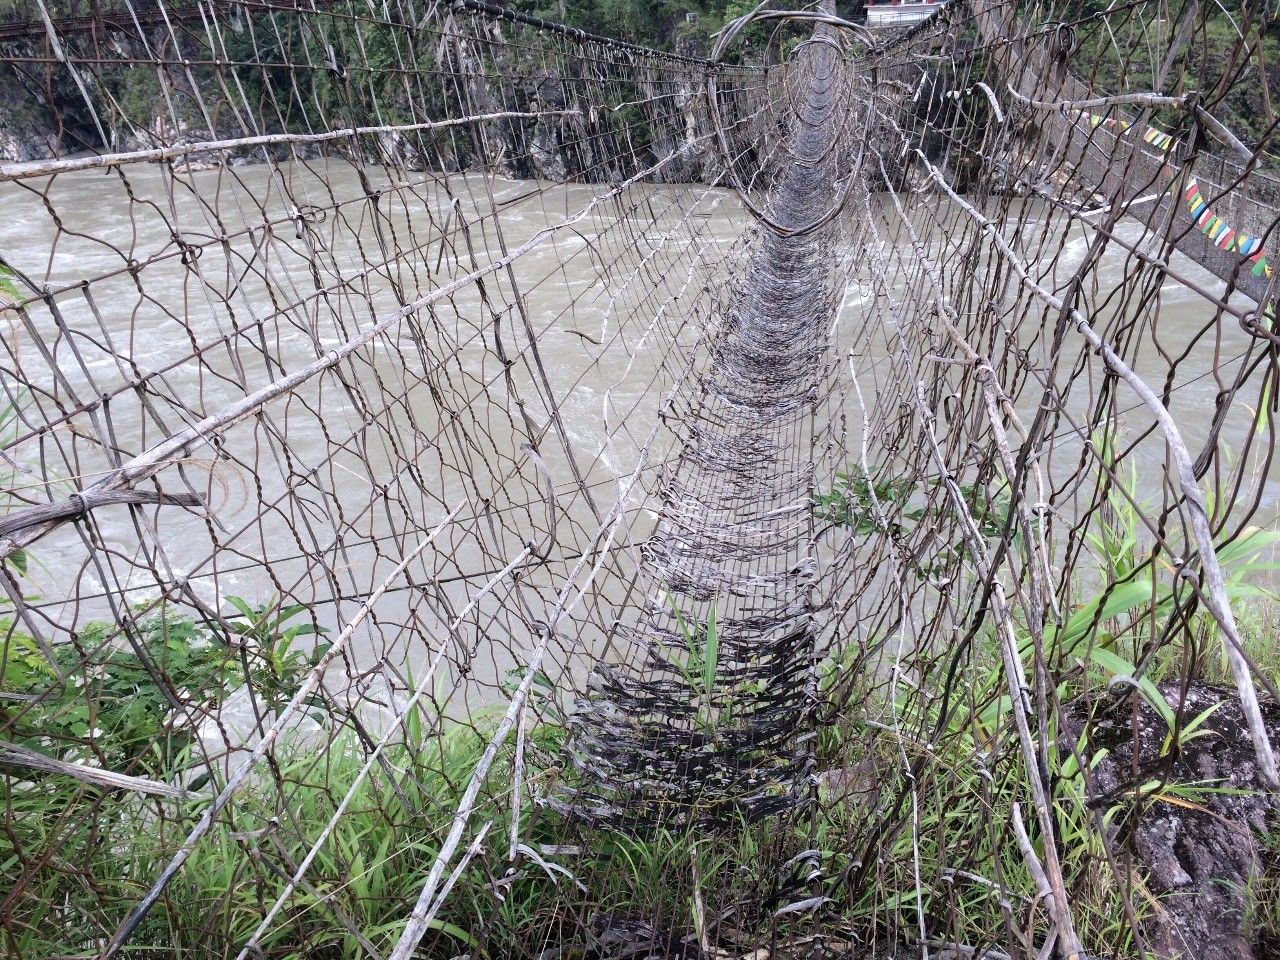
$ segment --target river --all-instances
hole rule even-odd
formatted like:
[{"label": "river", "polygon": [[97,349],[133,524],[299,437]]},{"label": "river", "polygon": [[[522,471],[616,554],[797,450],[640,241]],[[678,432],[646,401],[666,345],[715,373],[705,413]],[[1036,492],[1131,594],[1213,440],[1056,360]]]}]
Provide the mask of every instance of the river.
[{"label": "river", "polygon": [[[332,636],[392,572],[395,564],[454,509],[454,522],[391,587],[353,638],[345,672],[367,678],[385,670],[421,670],[449,646],[433,684],[443,709],[461,715],[497,698],[497,688],[536,643],[517,611],[537,620],[556,608],[569,577],[592,586],[561,623],[552,661],[577,675],[603,650],[634,573],[635,550],[652,527],[651,499],[662,463],[678,449],[679,436],[658,427],[661,410],[692,395],[679,389],[706,362],[708,322],[724,305],[750,222],[732,191],[694,186],[634,186],[574,219],[603,188],[529,183],[473,174],[405,181],[330,159],[292,166],[83,172],[5,185],[0,255],[50,294],[60,317],[43,304],[8,332],[5,381],[21,417],[5,449],[16,465],[11,499],[61,499],[179,429],[317,361],[380,318],[534,242],[528,251],[423,309],[295,392],[160,470],[160,487],[200,493],[207,510],[147,507],[141,526],[120,506],[95,511],[93,550],[71,524],[35,543],[23,589],[32,600],[31,626],[56,642],[93,620],[122,618],[130,605],[156,603],[160,579],[185,610],[194,602],[226,615],[231,595],[258,603],[282,596],[303,605]],[[1249,338],[1233,323],[1202,337],[1210,313],[1199,293],[1171,281],[1162,288],[1158,327],[1145,332],[1137,366],[1150,376],[1163,377],[1161,353],[1193,344],[1173,384],[1171,407],[1194,453],[1208,431],[1219,383],[1209,373],[1215,352],[1225,359],[1242,354]],[[853,254],[836,335],[873,404],[876,375],[895,348],[895,322],[868,266],[887,251],[873,245]],[[622,504],[611,547],[630,550],[629,560],[573,572],[614,503]],[[1133,457],[1142,497],[1159,497],[1164,443],[1144,439]],[[1091,232],[1075,226],[1064,235],[1054,278],[1061,283],[1085,255]],[[1263,465],[1258,523],[1274,522],[1280,477]],[[1126,251],[1112,246],[1095,277],[1102,292],[1124,277]],[[862,415],[844,384],[849,449],[856,452]],[[575,469],[556,434],[562,429],[595,503],[575,495]],[[1067,439],[1048,472],[1069,470],[1079,447]],[[1214,290],[1212,278],[1179,256],[1174,268]],[[1079,416],[1098,385],[1082,385],[1068,406]],[[1029,419],[1039,394],[1024,389],[1019,411]],[[555,522],[558,542],[545,563],[547,524]],[[1122,223],[1120,238],[1137,243],[1141,227]],[[1239,445],[1245,428],[1233,420],[1225,441]],[[537,458],[525,454],[530,429],[539,435]],[[547,480],[560,492],[548,520]],[[499,571],[519,559],[519,583]],[[1120,431],[1142,432],[1142,412]],[[555,397],[559,429],[541,392]],[[893,278],[900,286],[920,282],[916,273]],[[943,252],[946,238],[935,231],[928,242]]]}]

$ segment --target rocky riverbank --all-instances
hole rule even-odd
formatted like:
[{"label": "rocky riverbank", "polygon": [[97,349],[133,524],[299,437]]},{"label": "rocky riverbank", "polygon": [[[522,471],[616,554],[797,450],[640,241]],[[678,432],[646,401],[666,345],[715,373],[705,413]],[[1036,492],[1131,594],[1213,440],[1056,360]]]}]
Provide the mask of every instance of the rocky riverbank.
[{"label": "rocky riverbank", "polygon": [[[474,39],[477,21],[458,21],[456,37],[441,38],[433,50],[412,50],[412,84],[385,79],[399,72],[372,62],[396,44],[390,27],[365,39],[368,64],[341,65],[331,45],[326,70],[298,66],[209,66],[220,58],[201,50],[210,62],[188,67],[191,49],[176,50],[166,27],[72,37],[56,51],[44,37],[0,43],[0,162],[30,162],[85,153],[110,153],[203,144],[277,133],[305,134],[356,126],[382,129],[322,144],[229,147],[186,154],[184,161],[194,167],[311,159],[330,150],[350,159],[410,171],[483,169],[514,178],[616,182],[670,157],[649,179],[659,182],[715,182],[723,170],[705,119],[703,77],[692,65],[663,74],[631,71],[625,80],[603,78],[599,102],[580,102],[587,59],[555,65],[536,44],[515,41],[520,26],[488,21],[482,43]],[[544,116],[494,119],[438,130],[422,130],[422,124],[449,118],[514,112],[540,113]],[[228,30],[231,58],[262,59],[260,52],[236,51],[235,19]],[[706,44],[696,38],[682,42],[680,54],[697,57]],[[44,72],[41,66],[62,56],[79,68]],[[365,89],[353,89],[349,79],[358,72],[374,77]],[[166,66],[132,66],[159,58]],[[312,90],[300,90],[299,80],[311,82]]]}]

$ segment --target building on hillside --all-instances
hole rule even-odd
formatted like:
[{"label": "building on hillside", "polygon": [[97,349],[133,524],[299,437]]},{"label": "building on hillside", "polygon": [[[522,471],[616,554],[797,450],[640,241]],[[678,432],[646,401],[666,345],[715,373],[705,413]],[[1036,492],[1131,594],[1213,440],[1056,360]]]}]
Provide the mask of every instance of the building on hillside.
[{"label": "building on hillside", "polygon": [[937,0],[930,2],[902,2],[902,0],[867,0],[865,7],[868,27],[895,27],[913,25],[933,15],[943,5]]}]

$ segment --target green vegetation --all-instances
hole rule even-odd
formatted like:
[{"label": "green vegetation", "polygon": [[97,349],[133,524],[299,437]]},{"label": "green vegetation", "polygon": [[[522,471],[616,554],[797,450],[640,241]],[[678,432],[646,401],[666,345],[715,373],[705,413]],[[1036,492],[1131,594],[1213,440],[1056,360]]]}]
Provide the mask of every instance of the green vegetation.
[{"label": "green vegetation", "polygon": [[1280,834],[1273,832],[1263,835],[1260,839],[1261,856],[1263,868],[1259,876],[1255,877],[1250,886],[1247,899],[1250,908],[1247,924],[1258,946],[1256,953],[1258,960],[1277,960],[1280,956]]},{"label": "green vegetation", "polygon": [[276,710],[295,693],[301,676],[324,650],[323,645],[306,652],[294,645],[297,638],[317,632],[313,623],[289,624],[304,608],[298,607],[252,609],[239,598],[229,599],[243,614],[226,625],[244,641],[235,648],[225,643],[214,625],[160,612],[145,617],[129,632],[130,643],[121,643],[120,631],[109,623],[91,622],[69,642],[55,646],[52,662],[30,636],[17,629],[11,616],[0,618],[0,629],[6,635],[0,689],[18,697],[12,701],[0,701],[0,726],[9,741],[38,750],[57,744],[63,759],[90,760],[115,771],[171,779],[199,760],[189,755],[194,743],[194,722],[211,715],[248,682],[263,709]]},{"label": "green vegetation", "polygon": [[[89,623],[69,641],[44,651],[8,614],[0,617],[0,728],[4,740],[49,758],[201,789],[209,777],[195,729],[201,720],[214,716],[233,694],[250,684],[261,710],[275,710],[296,692],[299,681],[324,647],[303,652],[294,641],[317,631],[313,624],[293,622],[303,609],[270,605],[256,609],[232,597],[240,615],[219,626],[168,613],[163,607],[138,620],[123,643],[119,629],[107,623]],[[71,942],[102,935],[92,927],[108,921],[96,904],[101,891],[117,886],[116,897],[136,896],[137,880],[125,881],[128,859],[143,854],[136,845],[154,840],[148,826],[159,822],[160,808],[141,799],[107,793],[66,776],[0,768],[0,801],[5,827],[0,833],[0,872],[20,880],[11,892],[3,932],[5,953],[48,956],[58,951],[34,949],[43,936],[61,951]],[[221,640],[226,630],[241,640],[234,647]]]},{"label": "green vegetation", "polygon": [[[502,4],[520,12],[602,35],[664,49],[673,49],[684,40],[705,45],[708,37],[726,23],[751,11],[756,4],[745,0],[659,0],[655,4],[636,0],[512,0]],[[93,15],[95,5],[103,10],[126,9],[124,4],[103,0],[96,5],[87,0],[49,0],[48,7],[55,18]],[[9,20],[25,22],[39,19],[29,0],[0,0],[0,21]],[[862,2],[839,2],[838,8],[842,16],[858,17]],[[155,81],[154,71],[140,70],[136,78],[138,89]],[[370,50],[370,66],[377,69],[380,51],[375,47]],[[229,42],[234,43],[235,37],[226,37]]]},{"label": "green vegetation", "polygon": [[[1093,742],[1087,731],[1134,696],[1145,702],[1163,726],[1159,757],[1173,757],[1207,736],[1219,704],[1179,718],[1160,684],[1178,677],[1226,687],[1233,685],[1216,621],[1192,606],[1166,553],[1153,549],[1142,518],[1158,513],[1158,505],[1142,502],[1136,471],[1113,462],[1113,442],[1097,437],[1105,501],[1083,533],[1089,552],[1077,562],[1061,618],[1044,626],[1040,648],[1053,702],[1066,706],[1065,714],[1049,709],[1047,768],[1057,845],[1075,921],[1087,949],[1106,955],[1129,955],[1134,922],[1156,905],[1139,872],[1116,876],[1103,848],[1099,830],[1135,824],[1151,806],[1199,810],[1215,795],[1239,793],[1217,782],[1152,778],[1110,796],[1101,808],[1086,800],[1083,770],[1104,761],[1109,751]],[[953,684],[927,674],[888,692],[874,677],[843,692],[848,709],[835,709],[841,731],[820,740],[829,765],[847,770],[869,766],[910,797],[916,828],[900,832],[889,853],[882,850],[877,888],[911,928],[920,909],[935,927],[944,916],[957,943],[1021,952],[1028,948],[1025,906],[1035,897],[1034,886],[1007,826],[1018,805],[1029,812],[1028,778],[1042,775],[1026,769],[1014,744],[1008,688],[994,628],[984,625],[971,643],[936,660],[913,650],[908,670],[958,668],[962,677]],[[880,469],[837,474],[831,489],[816,497],[818,515],[860,537],[876,535],[895,540],[917,574],[937,569],[936,554],[952,571],[963,554],[946,536],[935,505],[924,529],[925,504],[942,496],[932,483],[920,490]],[[1248,655],[1273,682],[1280,678],[1280,629],[1274,620],[1275,595],[1257,584],[1277,566],[1268,559],[1280,540],[1280,532],[1249,528],[1217,546],[1229,598],[1237,611]],[[1006,495],[963,486],[963,499],[992,547],[1005,532],[1010,505]],[[1280,929],[1280,885],[1269,867],[1251,893],[1257,931]],[[1038,649],[1017,607],[1013,631],[1026,676],[1035,676]],[[1072,716],[1082,732],[1077,742],[1063,731],[1063,716]],[[826,676],[823,688],[837,692],[839,669]],[[1038,832],[1027,811],[1027,827],[1035,845]]]},{"label": "green vegetation", "polygon": [[[385,956],[401,931],[497,722],[492,712],[453,722],[419,706],[374,763],[368,740],[330,718],[320,752],[303,740],[286,741],[239,792],[130,940],[130,956],[233,957],[252,936],[320,836],[333,830],[256,945],[264,958],[357,958],[369,945]],[[746,826],[718,837],[660,832],[643,840],[600,832],[582,836],[575,826],[535,803],[558,778],[563,727],[554,719],[531,725],[524,740],[524,790],[514,803],[515,746],[507,744],[486,778],[463,849],[489,831],[432,924],[420,956],[535,957],[560,936],[579,938],[590,924],[633,925],[630,907],[643,903],[649,923],[676,936],[708,934],[702,899],[715,906],[735,897],[757,906],[735,921],[745,930],[768,923],[783,894],[770,872],[812,842],[799,824]],[[191,728],[165,701],[180,687],[182,700],[210,709],[244,684],[238,658],[252,649],[254,690],[290,695],[311,659],[296,657],[293,641],[307,632],[294,607],[258,609],[237,600],[236,634],[252,644],[235,652],[217,643],[211,627],[169,613],[141,621],[141,646],[155,660],[148,666],[95,625],[57,656],[67,682],[60,688],[35,645],[8,623],[6,692],[40,696],[0,718],[25,744],[174,781],[196,768]],[[209,791],[178,802],[103,790],[66,777],[0,769],[0,871],[14,879],[0,926],[0,953],[21,956],[93,956],[146,891],[208,805]],[[690,669],[714,684],[714,613],[690,653]],[[508,840],[516,816],[520,824],[518,860],[507,862]]]},{"label": "green vegetation", "polygon": [[[949,700],[850,676],[852,651],[843,650],[823,667],[821,689],[835,719],[818,740],[819,804],[815,810],[712,834],[657,831],[640,838],[583,829],[538,802],[571,774],[562,768],[564,728],[550,679],[538,677],[537,720],[525,732],[520,800],[512,790],[516,744],[508,740],[485,779],[461,849],[478,845],[434,921],[421,956],[533,957],[588,930],[726,945],[745,954],[763,942],[802,938],[818,912],[832,936],[860,943],[888,933],[909,938],[923,916],[933,937],[1006,950],[1040,942],[1050,925],[1025,858],[1007,831],[1031,775],[1010,744],[1010,704],[994,634],[980,632],[965,657],[963,693]],[[3,701],[5,727],[33,748],[206,790],[180,802],[108,791],[57,775],[3,773],[0,870],[22,879],[12,890],[0,950],[19,955],[93,955],[168,862],[209,802],[186,709],[202,716],[250,681],[268,711],[292,695],[317,653],[303,649],[317,631],[302,608],[231,600],[235,613],[216,625],[164,611],[139,619],[136,650],[96,624],[59,651],[57,672],[12,622],[7,622],[6,692],[41,695],[39,701]],[[369,944],[383,956],[395,942],[497,724],[493,712],[454,722],[419,705],[375,761],[367,735],[318,710],[325,748],[317,752],[305,738],[282,743],[205,837],[131,940],[134,956],[233,957],[255,931],[322,835],[333,830],[257,944],[264,958],[356,958]],[[1171,629],[1179,608],[1139,531],[1132,477],[1113,489],[1089,545],[1107,587],[1075,603],[1043,638],[1058,696],[1065,704],[1108,685],[1147,701],[1170,730],[1161,751],[1173,754],[1205,736],[1213,710],[1177,721],[1158,682],[1178,670],[1219,681],[1226,667],[1208,653],[1216,629],[1202,613]],[[1139,875],[1116,875],[1103,850],[1099,826],[1130,823],[1152,805],[1199,806],[1224,788],[1212,783],[1150,780],[1109,798],[1101,809],[1086,804],[1084,770],[1107,756],[1082,739],[1070,750],[1052,721],[1051,810],[1075,919],[1087,948],[1120,956],[1132,947],[1132,918],[1155,907]],[[714,601],[698,616],[676,616],[688,652],[678,665],[692,689],[707,695],[698,715],[712,728],[726,719],[719,676],[720,616]],[[864,537],[860,490],[890,512],[910,501],[911,490],[875,478],[841,479],[821,503]],[[1251,530],[1220,550],[1236,601],[1271,599],[1252,583],[1268,566],[1260,557],[1278,537]],[[1250,890],[1255,929],[1280,925],[1280,888],[1268,872]],[[1274,626],[1261,614],[1242,618],[1252,652],[1273,672],[1280,659]],[[1030,632],[1019,623],[1016,642],[1029,672],[1035,661]],[[1034,820],[1025,812],[1031,844],[1041,844]],[[517,856],[508,859],[518,817]]]},{"label": "green vegetation", "polygon": [[[1262,6],[1229,0],[1225,3],[1199,4],[1193,26],[1186,32],[1157,92],[1171,95],[1198,93],[1202,104],[1247,145],[1270,142],[1280,88],[1280,22]],[[1081,19],[1078,29],[1080,48],[1071,60],[1098,92],[1112,94],[1156,89],[1156,72],[1181,23],[1187,4],[1137,4],[1110,10],[1105,0],[1084,0],[1075,12]],[[1193,127],[1182,109],[1166,108],[1152,112],[1151,124],[1176,136],[1186,136]],[[1213,154],[1230,152],[1213,137],[1201,137],[1200,149]],[[1133,56],[1131,51],[1148,49],[1148,45],[1162,56]],[[1132,116],[1138,112],[1127,107],[1121,115]]]},{"label": "green vegetation", "polygon": [[[514,744],[508,742],[486,779],[463,847],[480,842],[424,941],[421,956],[536,957],[563,937],[580,944],[584,929],[652,930],[673,942],[706,940],[748,953],[768,937],[800,939],[818,910],[836,936],[862,942],[887,930],[910,936],[922,910],[934,932],[966,944],[1007,945],[1044,936],[1048,922],[1023,858],[1004,830],[1016,802],[1025,804],[1026,771],[1009,751],[992,749],[1008,737],[1008,702],[992,637],[982,637],[971,658],[968,697],[942,717],[942,703],[877,696],[834,704],[837,721],[819,740],[818,770],[847,782],[824,781],[817,812],[701,835],[658,831],[641,839],[579,828],[537,803],[565,773],[559,765],[564,729],[554,715],[527,730],[522,793],[513,811]],[[130,942],[133,956],[235,957],[333,820],[332,833],[257,945],[268,960],[360,957],[366,943],[384,955],[395,942],[497,721],[485,713],[461,724],[417,708],[375,764],[368,742],[344,725],[326,729],[327,748],[318,754],[304,742],[284,743],[200,844]],[[92,956],[171,857],[207,804],[207,797],[162,801],[107,791],[49,774],[23,779],[6,770],[0,791],[7,831],[0,831],[0,871],[21,878],[1,932],[4,952],[25,956]],[[102,760],[168,778],[189,767],[193,746],[140,659],[93,627],[59,658],[68,693],[43,700],[22,722],[27,743],[40,744],[37,728]],[[295,642],[311,633],[298,608],[233,602],[232,634],[245,640],[243,651],[216,644],[212,626],[168,613],[139,623],[156,667],[194,702],[217,703],[241,685],[246,652],[254,685],[278,705],[311,662]],[[1064,699],[1083,684],[1136,672],[1130,653],[1168,616],[1168,605],[1150,602],[1151,570],[1118,513],[1106,556],[1137,585],[1080,603],[1046,642],[1061,650]],[[1140,878],[1113,875],[1084,796],[1084,778],[1075,756],[1065,751],[1054,760],[1053,814],[1077,922],[1087,946],[1122,956],[1133,938],[1124,901],[1145,910]],[[684,666],[695,690],[715,686],[720,628],[714,603],[703,617],[680,620],[689,650]],[[1102,821],[1121,822],[1143,804],[1200,802],[1213,785],[1152,783],[1113,799]],[[40,655],[10,624],[6,688],[29,691],[52,678]],[[1280,898],[1263,877],[1252,899],[1258,930],[1280,921]],[[1224,558],[1237,584],[1248,582],[1261,541],[1256,534]],[[904,788],[915,795],[914,826],[876,839],[870,825],[896,822]],[[824,667],[823,691],[837,698],[846,668],[848,659]],[[1135,687],[1164,713],[1169,706],[1148,679]],[[509,832],[520,817],[520,854],[508,862]],[[1179,732],[1183,743],[1200,735],[1204,718],[1192,718]],[[1275,653],[1273,631],[1252,634]],[[1030,639],[1020,630],[1020,648],[1030,664]],[[716,920],[732,904],[732,920]]]},{"label": "green vegetation", "polygon": [[673,604],[673,610],[679,630],[688,651],[687,662],[677,665],[694,698],[695,706],[695,727],[713,736],[719,724],[717,705],[717,672],[719,656],[719,635],[716,618],[716,602],[711,603],[705,622],[689,622]]}]

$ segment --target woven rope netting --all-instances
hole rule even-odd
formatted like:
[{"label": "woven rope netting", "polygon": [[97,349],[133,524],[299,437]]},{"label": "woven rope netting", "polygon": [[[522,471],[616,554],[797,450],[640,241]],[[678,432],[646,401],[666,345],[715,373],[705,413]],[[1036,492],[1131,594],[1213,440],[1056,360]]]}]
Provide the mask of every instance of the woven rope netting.
[{"label": "woven rope netting", "polygon": [[[2,417],[5,483],[0,661],[0,949],[9,956],[730,957],[865,955],[877,950],[956,956],[1170,955],[1204,932],[1170,905],[1141,831],[1170,811],[1265,829],[1264,790],[1280,786],[1271,740],[1276,692],[1265,650],[1275,503],[1274,177],[1267,59],[1278,45],[1261,7],[952,2],[912,30],[873,37],[830,11],[755,11],[721,32],[712,50],[652,51],[468,0],[237,0],[59,5],[37,0],[0,25]],[[1227,777],[1186,771],[1190,743],[1235,749]],[[1236,902],[1196,874],[1189,889],[1227,910]]]}]

